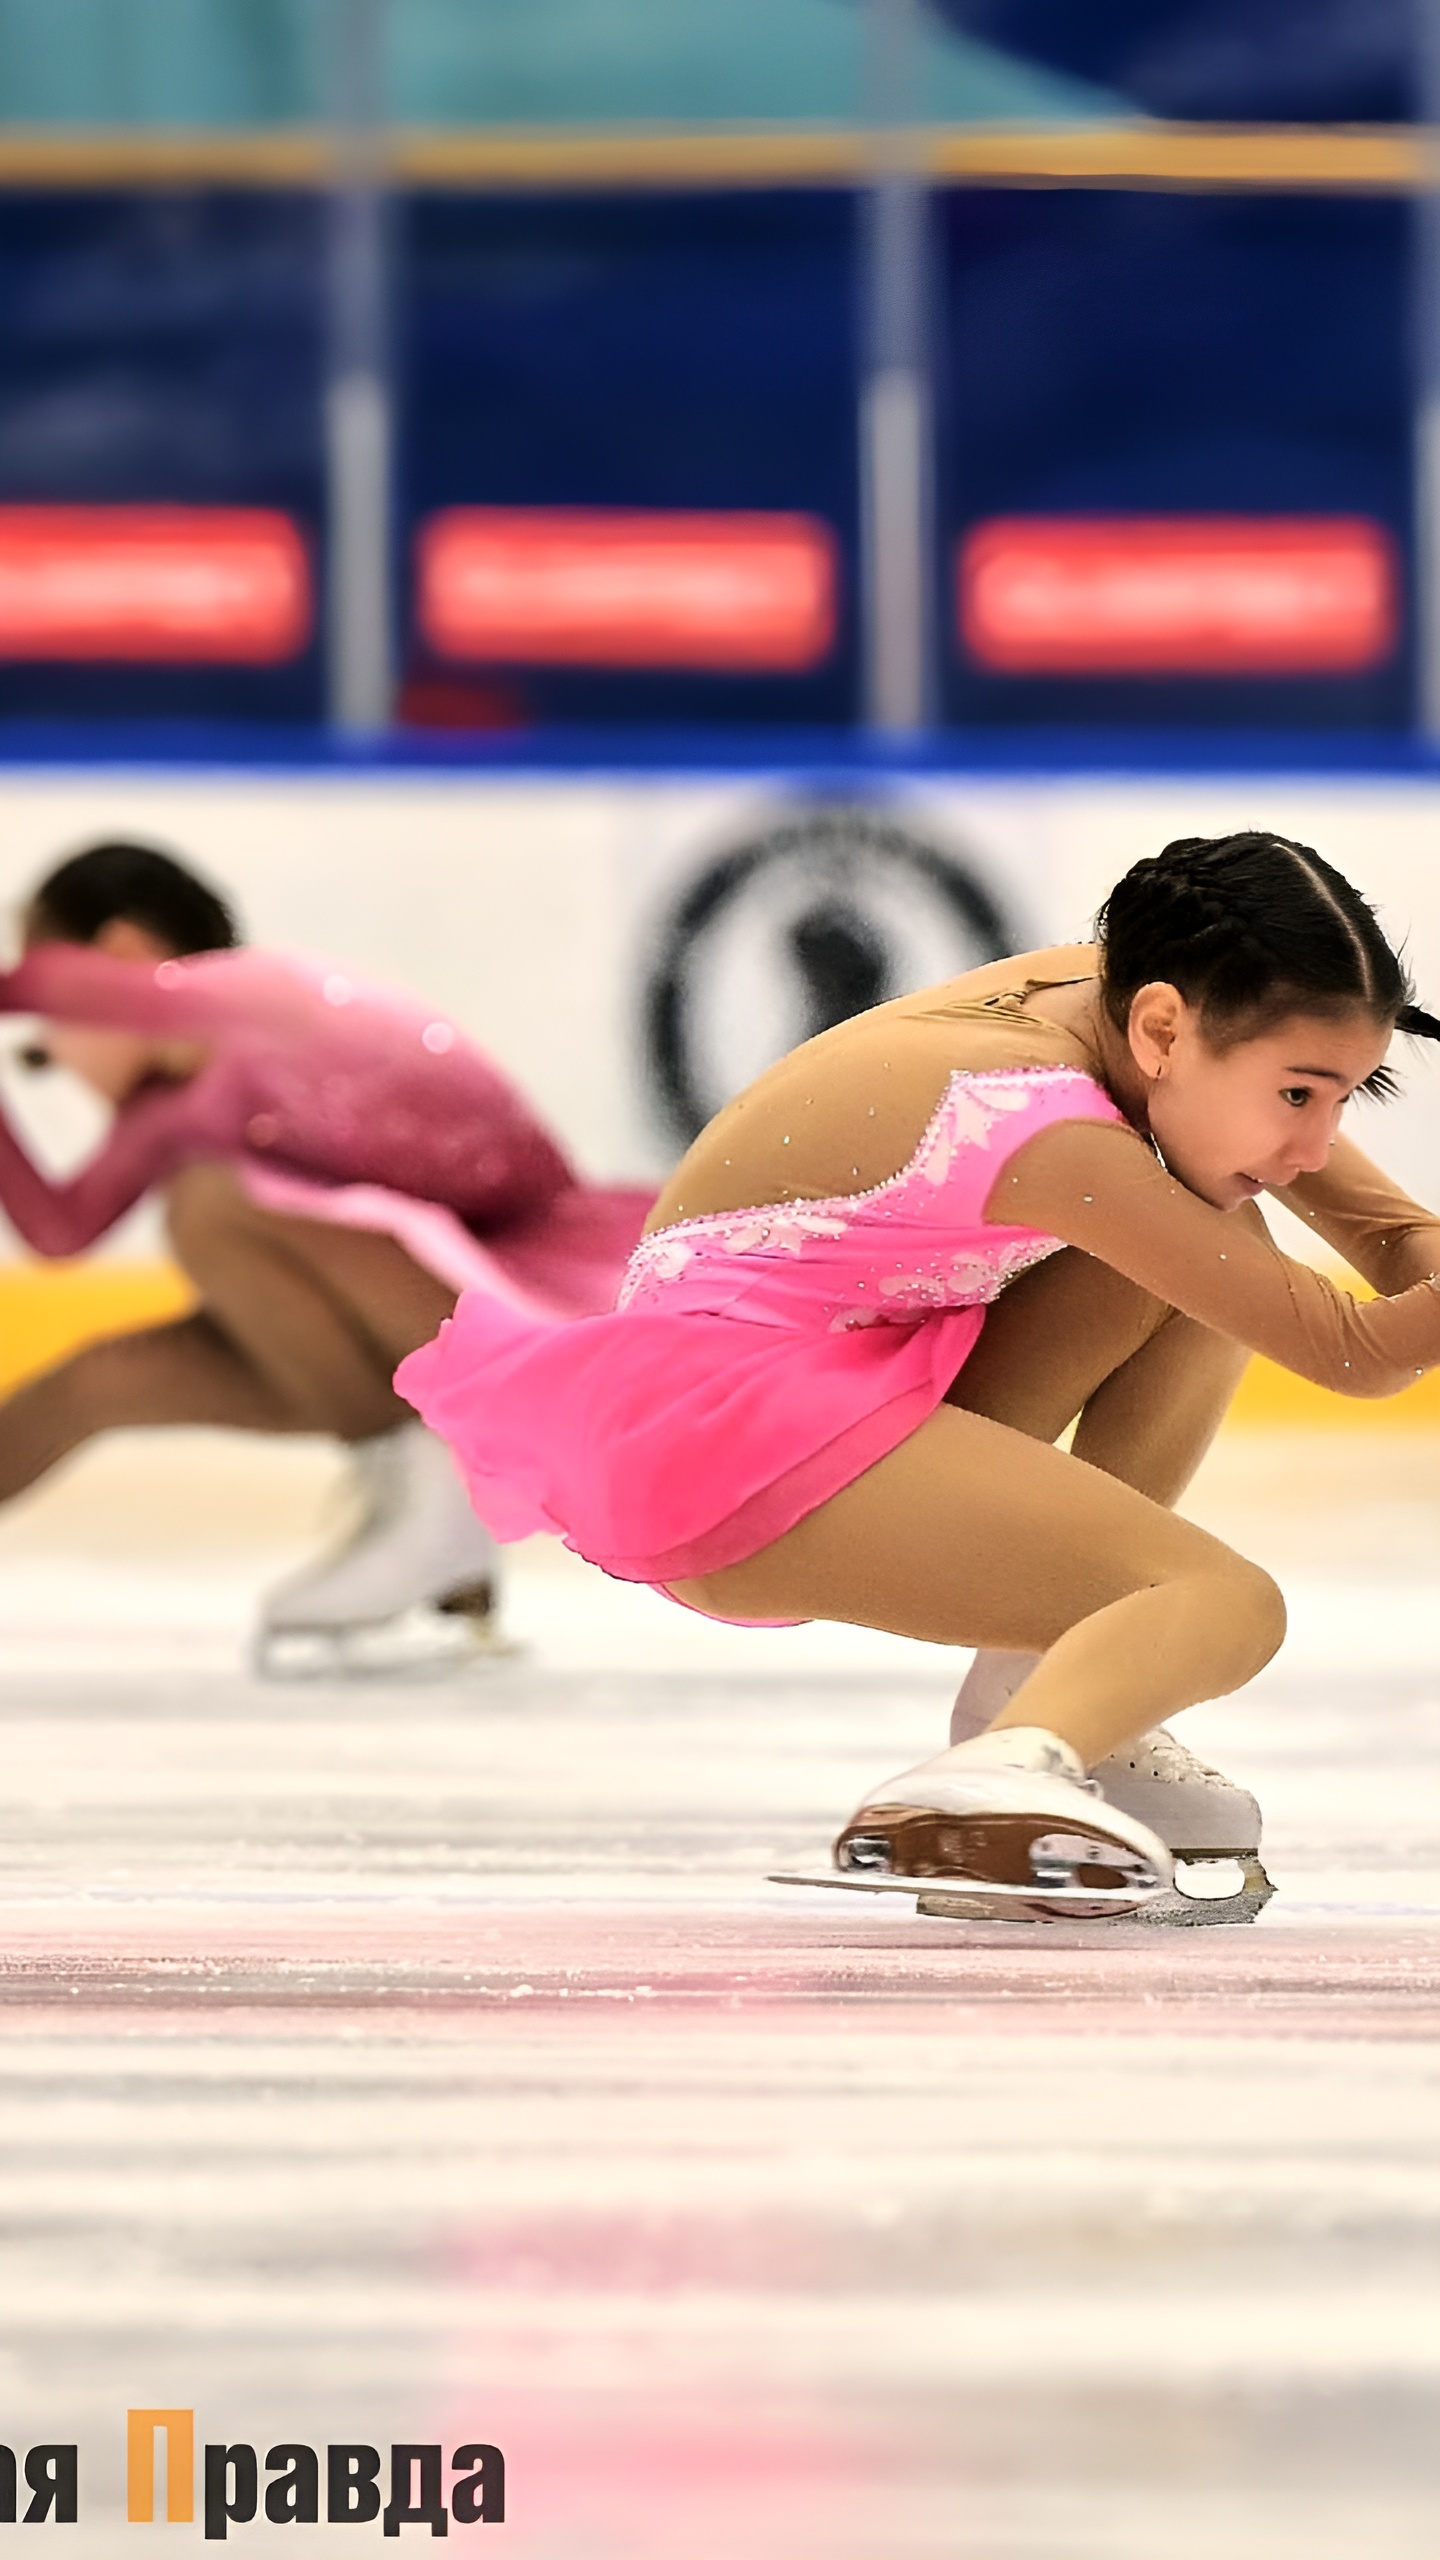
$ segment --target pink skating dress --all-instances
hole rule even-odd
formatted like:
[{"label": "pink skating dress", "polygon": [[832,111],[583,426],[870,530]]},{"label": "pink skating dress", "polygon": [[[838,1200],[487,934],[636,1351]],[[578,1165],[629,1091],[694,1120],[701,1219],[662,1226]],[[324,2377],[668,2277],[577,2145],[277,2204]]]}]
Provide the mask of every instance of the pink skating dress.
[{"label": "pink skating dress", "polygon": [[226,950],[142,966],[87,947],[40,944],[0,979],[0,1010],[200,1045],[200,1069],[182,1082],[151,1081],[120,1106],[103,1146],[71,1181],[47,1180],[0,1118],[0,1203],[28,1245],[47,1257],[77,1253],[96,1241],[147,1191],[195,1160],[229,1160],[256,1201],[281,1211],[389,1233],[449,1287],[486,1291],[533,1318],[570,1318],[607,1309],[652,1202],[653,1190],[585,1185],[511,1082],[454,1024],[410,996],[365,984],[337,966],[253,949]]},{"label": "pink skating dress", "polygon": [[715,1572],[759,1551],[908,1437],[940,1403],[977,1340],[986,1307],[1015,1274],[1061,1248],[1054,1236],[985,1222],[984,1207],[1007,1160],[1042,1131],[1064,1120],[1124,1121],[1095,1080],[1066,1065],[953,1071],[911,1160],[896,1174],[860,1195],[696,1216],[650,1234],[633,1253],[615,1312],[563,1330],[539,1325],[494,1300],[467,1294],[437,1339],[401,1364],[396,1386],[455,1448],[480,1515],[502,1541],[549,1529],[615,1577],[661,1585]]}]

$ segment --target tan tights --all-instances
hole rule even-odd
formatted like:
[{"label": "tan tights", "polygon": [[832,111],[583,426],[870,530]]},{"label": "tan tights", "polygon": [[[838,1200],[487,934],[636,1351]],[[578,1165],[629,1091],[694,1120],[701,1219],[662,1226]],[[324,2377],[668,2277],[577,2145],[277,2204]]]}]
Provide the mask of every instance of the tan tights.
[{"label": "tan tights", "polygon": [[167,1197],[168,1229],[175,1256],[197,1287],[201,1308],[186,1319],[97,1341],[0,1403],[0,1501],[16,1495],[77,1446],[107,1428],[141,1424],[203,1424],[273,1433],[320,1432],[351,1442],[379,1434],[414,1416],[390,1385],[398,1360],[434,1335],[455,1297],[388,1236],[266,1211],[252,1203],[228,1166],[198,1163],[176,1177]]},{"label": "tan tights", "polygon": [[[1062,1735],[1090,1766],[1123,1741],[1191,1703],[1235,1690],[1262,1668],[1284,1637],[1284,1605],[1270,1577],[1170,1510],[1220,1423],[1247,1356],[1242,1349],[1169,1309],[1106,1267],[1070,1249],[1015,1281],[989,1313],[977,1346],[944,1405],[905,1443],[759,1554],[712,1576],[675,1585],[678,1597],[717,1616],[848,1620],[931,1641],[1035,1652],[1044,1657],[994,1723],[1040,1726]],[[1073,1455],[1051,1444],[1075,1420]]]}]

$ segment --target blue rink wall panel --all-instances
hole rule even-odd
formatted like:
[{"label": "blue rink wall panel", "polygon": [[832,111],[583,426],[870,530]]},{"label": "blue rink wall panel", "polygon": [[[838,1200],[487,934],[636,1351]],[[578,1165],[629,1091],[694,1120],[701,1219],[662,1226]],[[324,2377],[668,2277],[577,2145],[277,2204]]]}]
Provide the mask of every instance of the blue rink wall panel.
[{"label": "blue rink wall panel", "polygon": [[[321,205],[307,193],[97,190],[65,195],[0,191],[0,503],[165,503],[279,508],[294,518],[315,560],[322,542]],[[0,720],[40,716],[121,721],[161,717],[296,724],[317,722],[324,706],[320,635],[299,657],[279,667],[65,665],[0,661]]]},{"label": "blue rink wall panel", "polygon": [[[948,531],[1001,514],[1365,515],[1385,525],[1407,562],[1412,548],[1408,206],[1294,198],[1003,190],[951,193],[940,205],[943,251],[941,510]],[[1406,634],[1389,662],[1350,676],[1162,679],[1001,677],[946,654],[946,716],[959,723],[1085,723],[1394,731],[1408,724],[1414,679],[1408,608]]]},{"label": "blue rink wall panel", "polygon": [[[396,203],[400,706],[418,723],[729,723],[842,732],[857,714],[856,200],[841,189],[718,194],[415,194]],[[1391,202],[953,188],[936,194],[934,220],[944,718],[965,725],[1265,729],[1401,736],[1412,716],[1409,626],[1388,663],[1360,676],[1219,683],[998,678],[963,664],[952,633],[950,555],[967,526],[997,512],[1361,513],[1383,523],[1410,559],[1409,209]],[[180,187],[0,193],[0,502],[137,501],[280,505],[319,555],[324,524],[320,409],[323,303],[323,209],[313,193]],[[436,508],[462,503],[808,510],[834,527],[841,561],[841,610],[834,654],[811,674],[770,676],[440,666],[415,636],[407,581],[412,531]],[[0,665],[0,718],[219,719],[312,726],[322,714],[320,641],[289,665],[270,669]]]}]

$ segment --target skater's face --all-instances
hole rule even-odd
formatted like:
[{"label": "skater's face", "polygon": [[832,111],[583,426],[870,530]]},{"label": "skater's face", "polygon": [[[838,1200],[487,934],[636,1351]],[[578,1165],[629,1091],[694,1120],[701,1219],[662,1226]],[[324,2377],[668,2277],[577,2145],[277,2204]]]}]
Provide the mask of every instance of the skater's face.
[{"label": "skater's face", "polygon": [[1149,1127],[1166,1165],[1189,1189],[1219,1209],[1230,1211],[1267,1189],[1284,1189],[1302,1175],[1323,1170],[1337,1136],[1345,1104],[1385,1058],[1393,1030],[1359,1008],[1334,1017],[1295,1013],[1262,1033],[1216,1046],[1195,1009],[1171,986],[1142,988],[1131,1009],[1128,1045],[1145,1081]]},{"label": "skater's face", "polygon": [[[49,1061],[69,1070],[111,1105],[123,1103],[146,1080],[159,1074],[181,1077],[193,1072],[198,1058],[172,1044],[157,1044],[153,1037],[89,1024],[46,1020],[42,1025],[36,1052],[37,1062]],[[152,968],[175,955],[172,946],[146,928],[125,918],[108,921],[95,937],[93,947],[119,959]]]}]

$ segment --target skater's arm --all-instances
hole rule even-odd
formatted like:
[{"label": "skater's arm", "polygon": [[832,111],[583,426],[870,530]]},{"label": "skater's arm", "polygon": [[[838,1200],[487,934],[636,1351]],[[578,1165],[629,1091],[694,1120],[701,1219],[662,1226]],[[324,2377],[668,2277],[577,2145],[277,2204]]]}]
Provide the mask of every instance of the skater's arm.
[{"label": "skater's arm", "polygon": [[1342,1136],[1336,1142],[1325,1172],[1303,1178],[1273,1195],[1334,1249],[1344,1261],[1382,1295],[1393,1297],[1440,1268],[1440,1216],[1415,1202],[1348,1140]]},{"label": "skater's arm", "polygon": [[148,965],[87,946],[55,942],[35,945],[10,971],[0,972],[0,1012],[33,1014],[46,1019],[86,1024],[166,1039],[205,1041],[237,1021],[255,1025],[305,1002],[299,981],[283,962],[252,951],[208,953]]},{"label": "skater's arm", "polygon": [[1396,1294],[1361,1306],[1321,1274],[1283,1256],[1254,1212],[1221,1213],[1185,1189],[1131,1131],[1087,1121],[1057,1125],[1031,1139],[1004,1167],[985,1204],[990,1223],[1030,1227],[1083,1249],[1180,1311],[1322,1386],[1356,1397],[1393,1394],[1440,1360],[1440,1287],[1426,1277]]},{"label": "skater's arm", "polygon": [[192,1116],[187,1104],[191,1088],[180,1086],[146,1091],[118,1113],[104,1144],[73,1179],[53,1183],[32,1161],[0,1111],[0,1204],[24,1242],[35,1252],[49,1259],[80,1253],[110,1229],[175,1160],[176,1148]]}]

